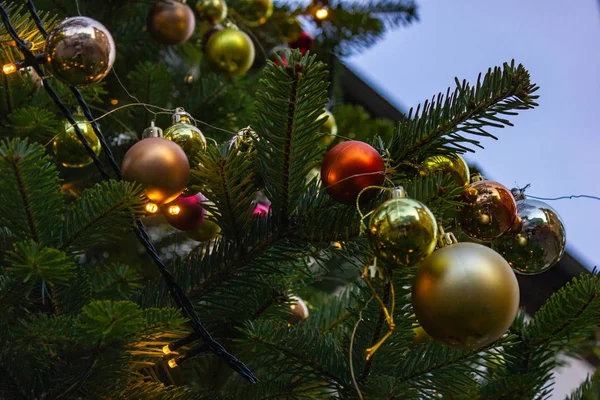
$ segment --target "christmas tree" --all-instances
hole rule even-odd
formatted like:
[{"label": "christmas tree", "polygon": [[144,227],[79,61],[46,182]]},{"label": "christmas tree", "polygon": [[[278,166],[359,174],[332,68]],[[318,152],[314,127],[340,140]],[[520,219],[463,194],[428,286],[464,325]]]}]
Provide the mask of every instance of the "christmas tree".
[{"label": "christmas tree", "polygon": [[[540,399],[549,397],[558,352],[575,352],[594,334],[600,318],[600,283],[595,273],[580,276],[556,292],[530,320],[519,308],[519,289],[515,274],[539,274],[551,268],[564,253],[565,231],[559,216],[549,206],[474,173],[459,155],[478,149],[480,137],[492,137],[519,112],[537,107],[536,86],[525,67],[513,61],[487,70],[474,84],[456,79],[455,87],[432,97],[396,121],[372,118],[363,108],[342,102],[339,74],[341,57],[372,45],[387,31],[416,21],[418,7],[409,0],[385,0],[272,4],[271,0],[125,1],[30,1],[0,3],[0,55],[3,66],[0,99],[0,258],[0,293],[3,310],[0,328],[0,397],[4,399],[170,399],[365,398]],[[598,398],[600,383],[595,373],[570,398]]]}]

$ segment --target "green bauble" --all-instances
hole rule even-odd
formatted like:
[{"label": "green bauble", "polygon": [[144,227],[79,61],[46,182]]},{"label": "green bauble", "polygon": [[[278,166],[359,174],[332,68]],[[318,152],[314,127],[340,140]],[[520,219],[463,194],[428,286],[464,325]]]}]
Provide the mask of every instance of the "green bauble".
[{"label": "green bauble", "polygon": [[493,246],[507,261],[516,272],[527,275],[531,275],[545,272],[558,262],[564,253],[566,242],[566,233],[564,225],[558,213],[546,203],[535,200],[526,199],[517,201],[517,210],[518,220],[516,226],[510,230],[515,235],[505,235],[493,242]]},{"label": "green bauble", "polygon": [[372,248],[376,256],[386,261],[388,267],[401,266],[412,266],[426,258],[434,251],[437,240],[438,227],[434,216],[425,205],[415,200],[406,198],[397,198],[384,202],[373,214],[367,234]]},{"label": "green bauble", "polygon": [[224,21],[227,16],[227,3],[223,0],[200,0],[196,3],[195,8],[198,14],[201,18],[210,22],[214,24]]},{"label": "green bauble", "polygon": [[330,111],[325,111],[320,117],[327,117],[327,119],[321,127],[320,131],[323,135],[323,145],[328,146],[335,140],[338,130],[337,125],[335,119],[333,115]]},{"label": "green bauble", "polygon": [[202,242],[212,240],[217,237],[221,230],[220,226],[214,222],[209,220],[205,219],[198,228],[190,231],[186,231],[186,234],[189,238],[199,242]]},{"label": "green bauble", "polygon": [[[53,150],[57,159],[63,166],[71,168],[80,168],[92,163],[93,159],[88,153],[84,146],[80,141],[76,134],[75,129],[67,120],[64,124],[65,130],[57,135],[54,139],[53,144]],[[99,155],[101,151],[101,144],[92,127],[85,117],[76,115],[74,118],[77,123],[77,126],[85,138],[96,155]]]},{"label": "green bauble", "polygon": [[272,0],[239,0],[236,4],[236,12],[240,20],[246,25],[252,27],[257,27],[264,24],[270,18],[273,13],[273,5]]},{"label": "green bauble", "polygon": [[431,173],[442,172],[450,175],[457,186],[468,186],[470,182],[470,173],[468,165],[460,155],[450,153],[450,154],[430,156],[421,163],[420,169],[421,175],[426,175]]},{"label": "green bauble", "polygon": [[255,50],[253,42],[247,34],[236,29],[223,29],[212,34],[206,43],[205,52],[205,58],[214,70],[232,76],[239,76],[245,74],[251,67],[254,61],[255,55]]},{"label": "green bauble", "polygon": [[183,108],[177,108],[173,118],[173,124],[164,131],[163,136],[166,139],[172,141],[180,146],[190,161],[192,162],[195,156],[200,153],[205,151],[207,146],[205,138],[199,128],[192,124],[191,116],[184,111]]}]

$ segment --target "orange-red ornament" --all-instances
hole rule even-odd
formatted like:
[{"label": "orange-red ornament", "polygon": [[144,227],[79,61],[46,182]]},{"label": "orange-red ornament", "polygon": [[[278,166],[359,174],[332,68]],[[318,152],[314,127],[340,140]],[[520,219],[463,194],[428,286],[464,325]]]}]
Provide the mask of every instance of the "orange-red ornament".
[{"label": "orange-red ornament", "polygon": [[[321,178],[324,186],[331,197],[336,201],[345,204],[353,204],[362,190],[369,186],[382,186],[385,180],[385,164],[379,153],[371,146],[366,143],[358,141],[347,141],[334,146],[327,154],[322,164],[321,171]],[[367,199],[375,196],[380,190],[373,189],[364,192],[360,199]]]}]

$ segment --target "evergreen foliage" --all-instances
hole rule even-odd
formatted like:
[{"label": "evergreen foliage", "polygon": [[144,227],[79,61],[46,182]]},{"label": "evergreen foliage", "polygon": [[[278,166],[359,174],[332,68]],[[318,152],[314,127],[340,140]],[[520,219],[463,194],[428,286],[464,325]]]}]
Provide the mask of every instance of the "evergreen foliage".
[{"label": "evergreen foliage", "polygon": [[[195,118],[209,140],[206,152],[192,156],[190,192],[202,192],[209,200],[203,205],[222,230],[218,238],[198,244],[166,225],[160,216],[146,217],[144,189],[136,184],[102,179],[93,166],[66,170],[52,157],[50,142],[65,126],[60,113],[27,69],[0,80],[0,230],[0,397],[4,399],[391,399],[544,399],[551,393],[558,353],[591,336],[600,321],[600,278],[595,272],[578,278],[556,292],[528,322],[521,311],[504,337],[485,347],[468,351],[446,347],[433,341],[415,343],[415,320],[409,294],[418,266],[393,271],[395,332],[369,361],[363,355],[387,330],[384,314],[360,275],[372,258],[357,207],[334,203],[311,171],[323,160],[322,112],[330,102],[340,130],[336,143],[348,138],[367,141],[384,154],[388,179],[384,186],[404,185],[409,196],[427,204],[447,231],[456,231],[452,217],[463,189],[442,173],[421,176],[416,166],[429,155],[471,151],[480,146],[479,137],[496,138],[494,129],[512,125],[509,119],[518,112],[536,107],[537,89],[524,66],[512,62],[491,69],[473,85],[457,79],[455,88],[424,102],[399,122],[373,118],[362,108],[328,96],[339,91],[324,62],[333,54],[345,54],[369,47],[388,30],[417,20],[417,6],[410,1],[329,2],[331,19],[314,24],[320,44],[316,54],[291,51],[271,62],[260,53],[275,46],[280,19],[312,12],[311,7],[276,3],[273,18],[262,27],[251,29],[235,21],[256,40],[258,59],[247,76],[232,79],[216,74],[206,65],[200,45],[208,24],[202,24],[189,42],[177,47],[162,47],[152,42],[142,28],[152,2],[79,0],[80,12],[104,23],[114,35],[119,50],[114,70],[102,83],[82,89],[115,155],[118,161],[152,120],[166,128],[171,109],[182,106]],[[129,232],[143,217],[152,242],[214,339],[242,361],[260,378],[257,384],[248,383],[215,354],[193,341],[165,355],[163,347],[189,335],[192,330],[150,259]],[[33,43],[32,49],[39,55],[44,41],[24,6],[3,3],[20,36]],[[46,28],[64,16],[77,14],[74,4],[40,0],[36,4]],[[21,59],[2,25],[0,29],[0,58],[3,64]],[[600,391],[596,372],[569,399],[597,399]],[[289,314],[296,295],[307,301],[310,317],[299,324]],[[376,291],[386,305],[392,302],[390,282],[373,278]],[[72,111],[77,107],[68,86],[51,81]],[[258,199],[267,196],[272,210],[265,215],[253,214]],[[365,215],[388,198],[387,192],[360,206]],[[196,349],[198,353],[171,370],[167,362]]]}]

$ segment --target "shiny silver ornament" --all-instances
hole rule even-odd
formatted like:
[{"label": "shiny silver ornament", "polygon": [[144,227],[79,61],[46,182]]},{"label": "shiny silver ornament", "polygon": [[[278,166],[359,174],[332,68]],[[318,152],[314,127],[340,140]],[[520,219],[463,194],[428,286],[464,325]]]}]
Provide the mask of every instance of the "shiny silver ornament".
[{"label": "shiny silver ornament", "polygon": [[101,81],[110,71],[114,63],[116,52],[114,40],[106,27],[97,21],[87,17],[78,16],[65,19],[53,28],[50,32],[46,42],[45,51],[48,67],[56,78],[70,85],[87,85]]},{"label": "shiny silver ornament", "polygon": [[550,206],[544,202],[530,199],[517,200],[517,208],[518,222],[511,231],[512,235],[505,235],[493,243],[493,247],[506,259],[511,267],[518,273],[528,275],[538,274],[546,271],[558,262],[564,254],[566,242],[566,233],[564,225],[558,213]]}]

